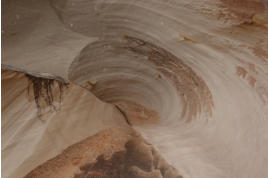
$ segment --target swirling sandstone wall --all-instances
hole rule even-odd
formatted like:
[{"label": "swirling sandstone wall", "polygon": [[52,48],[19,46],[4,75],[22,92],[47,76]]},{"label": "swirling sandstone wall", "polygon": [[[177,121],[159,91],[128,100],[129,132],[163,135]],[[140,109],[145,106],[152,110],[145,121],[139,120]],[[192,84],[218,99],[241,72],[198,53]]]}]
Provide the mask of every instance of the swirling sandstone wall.
[{"label": "swirling sandstone wall", "polygon": [[[38,76],[55,78],[70,82],[76,87],[80,86],[84,93],[92,93],[118,114],[110,118],[121,118],[119,122],[125,128],[129,125],[142,135],[169,164],[176,168],[180,175],[186,178],[194,177],[226,177],[230,178],[243,177],[254,177],[263,178],[267,177],[268,143],[268,57],[267,2],[259,0],[217,1],[204,0],[194,1],[162,0],[147,1],[143,0],[95,0],[91,1],[51,0],[50,2],[40,1],[20,3],[16,1],[4,2],[5,7],[10,9],[4,17],[8,23],[4,23],[3,44],[3,67],[32,74]],[[61,145],[55,153],[44,157],[27,168],[10,169],[7,175],[20,173],[24,175],[36,166],[55,156],[70,143]],[[67,105],[81,101],[70,94],[70,99]],[[91,108],[87,113],[100,112],[106,114],[105,110]],[[80,113],[73,107],[73,116],[78,117]],[[93,135],[92,131],[83,134],[83,138]],[[72,138],[72,144],[82,139],[82,138]],[[102,123],[114,127],[109,120]],[[78,89],[73,89],[74,95],[79,95]],[[24,14],[18,21],[17,14]],[[98,99],[90,95],[94,101]],[[45,154],[43,151],[35,154]],[[25,30],[15,31],[20,28]],[[120,150],[124,149],[121,144]],[[74,120],[69,124],[77,122]]]}]

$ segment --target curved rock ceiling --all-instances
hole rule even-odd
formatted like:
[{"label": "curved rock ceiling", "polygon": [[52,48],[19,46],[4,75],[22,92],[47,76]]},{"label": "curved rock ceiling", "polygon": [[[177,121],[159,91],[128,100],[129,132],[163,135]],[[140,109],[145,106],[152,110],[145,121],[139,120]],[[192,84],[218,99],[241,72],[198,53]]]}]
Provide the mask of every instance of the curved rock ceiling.
[{"label": "curved rock ceiling", "polygon": [[[22,177],[33,170],[27,177],[85,177],[89,172],[98,170],[96,165],[101,164],[102,157],[95,158],[101,154],[108,154],[107,165],[116,160],[124,165],[133,164],[121,160],[134,159],[129,154],[130,145],[138,150],[147,150],[136,155],[152,152],[154,168],[135,168],[143,161],[139,160],[131,168],[125,167],[135,173],[123,172],[134,177],[155,177],[172,178],[181,176],[185,178],[224,178],[250,177],[264,178],[268,177],[268,130],[268,0],[200,0],[196,1],[172,0],[78,0],[24,1],[12,0],[3,2],[2,57],[2,81],[3,87],[2,98],[2,138],[7,140],[2,143],[3,168],[7,170],[3,177]],[[15,74],[7,70],[12,70],[39,77],[71,83],[66,90],[59,110],[44,111],[42,118],[46,121],[40,122],[33,100],[27,99],[27,80],[22,74]],[[85,166],[96,160],[95,167]],[[86,151],[85,144],[92,149],[90,153]],[[32,139],[32,133],[38,136]],[[141,171],[147,172],[142,176]],[[22,153],[27,149],[27,154]],[[36,167],[45,162],[41,167]]]}]

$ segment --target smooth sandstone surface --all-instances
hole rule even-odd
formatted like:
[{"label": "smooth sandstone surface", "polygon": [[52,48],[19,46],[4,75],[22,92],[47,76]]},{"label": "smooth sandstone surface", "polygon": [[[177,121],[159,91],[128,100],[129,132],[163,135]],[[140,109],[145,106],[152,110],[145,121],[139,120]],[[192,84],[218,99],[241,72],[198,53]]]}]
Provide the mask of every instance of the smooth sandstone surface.
[{"label": "smooth sandstone surface", "polygon": [[65,148],[101,131],[113,127],[128,127],[121,113],[112,105],[103,103],[90,93],[81,87],[70,85],[65,90],[63,94],[63,100],[61,104],[54,102],[56,109],[48,108],[44,109],[40,115],[34,101],[33,96],[27,94],[28,83],[26,77],[22,74],[9,71],[4,71],[2,74],[2,163],[2,177],[22,177],[39,165],[61,153]]},{"label": "smooth sandstone surface", "polygon": [[[220,1],[204,0],[187,1],[183,0],[95,0],[91,1],[79,0],[23,1],[11,0],[3,2],[3,28],[2,33],[3,43],[2,68],[30,73],[39,76],[60,78],[73,84],[66,90],[60,111],[43,114],[45,122],[41,122],[36,115],[35,103],[26,99],[27,79],[19,79],[15,82],[10,82],[21,77],[3,72],[2,76],[2,147],[3,177],[19,177],[24,176],[38,165],[54,157],[69,146],[106,128],[120,125],[127,128],[126,117],[135,130],[141,134],[159,153],[171,165],[185,178],[224,178],[251,177],[264,178],[268,177],[268,101],[268,56],[267,1],[255,0],[225,0]],[[52,142],[47,135],[52,128],[53,132],[54,144],[49,146]],[[6,77],[9,81],[9,85],[3,83]],[[58,129],[64,129],[63,135]],[[68,139],[63,139],[67,133]]]}]

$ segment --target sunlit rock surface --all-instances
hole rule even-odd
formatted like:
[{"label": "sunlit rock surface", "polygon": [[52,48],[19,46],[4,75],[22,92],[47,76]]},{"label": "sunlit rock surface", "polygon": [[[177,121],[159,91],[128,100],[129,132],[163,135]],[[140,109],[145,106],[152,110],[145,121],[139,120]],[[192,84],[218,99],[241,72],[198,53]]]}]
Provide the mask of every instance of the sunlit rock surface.
[{"label": "sunlit rock surface", "polygon": [[[23,177],[33,170],[33,176],[37,171],[40,177],[47,175],[43,170],[51,169],[51,176],[63,175],[84,177],[91,172],[101,173],[97,165],[107,165],[117,158],[122,165],[127,165],[122,159],[128,158],[127,154],[128,150],[125,144],[131,136],[120,143],[121,147],[117,150],[107,146],[107,150],[85,158],[90,166],[83,169],[82,163],[71,163],[69,168],[53,169],[46,165],[57,163],[57,158],[67,154],[59,154],[68,147],[80,141],[94,140],[96,133],[103,134],[105,129],[117,127],[124,130],[120,134],[125,138],[129,137],[127,132],[136,132],[141,134],[140,139],[144,138],[170,167],[175,170],[177,176],[188,178],[222,178],[252,177],[263,178],[268,177],[268,97],[268,31],[267,24],[268,2],[264,0],[198,0],[192,1],[180,0],[96,0],[92,1],[56,0],[47,1],[35,0],[7,0],[2,2],[3,7],[2,52],[2,68],[23,72],[34,76],[60,80],[71,84],[64,92],[62,103],[55,103],[57,109],[45,108],[40,119],[34,100],[27,93],[27,80],[23,75],[5,70],[2,74],[2,164],[4,177]],[[147,174],[134,164],[127,168],[129,174],[137,177],[164,176],[165,172],[159,171],[156,167]],[[108,152],[112,153],[107,157],[96,157]],[[45,162],[42,168],[32,169]],[[75,144],[75,149],[79,152],[80,147]],[[122,153],[115,156],[111,156],[118,151]],[[107,171],[116,169],[108,166]]]}]

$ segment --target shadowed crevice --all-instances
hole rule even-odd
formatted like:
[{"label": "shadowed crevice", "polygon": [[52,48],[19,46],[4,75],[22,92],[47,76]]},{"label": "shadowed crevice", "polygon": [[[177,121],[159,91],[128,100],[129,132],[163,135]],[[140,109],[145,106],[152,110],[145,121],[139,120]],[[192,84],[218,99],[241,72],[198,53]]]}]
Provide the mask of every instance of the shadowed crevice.
[{"label": "shadowed crevice", "polygon": [[[68,84],[61,81],[55,79],[51,79],[38,77],[32,76],[34,75],[25,74],[25,75],[29,82],[28,83],[28,95],[30,95],[31,88],[32,88],[35,102],[38,109],[39,111],[41,108],[42,107],[51,106],[53,107],[54,96],[53,92],[53,87],[55,83],[56,82],[59,93],[59,101],[61,104],[64,87],[68,87]],[[42,106],[41,102],[44,101]]]}]

